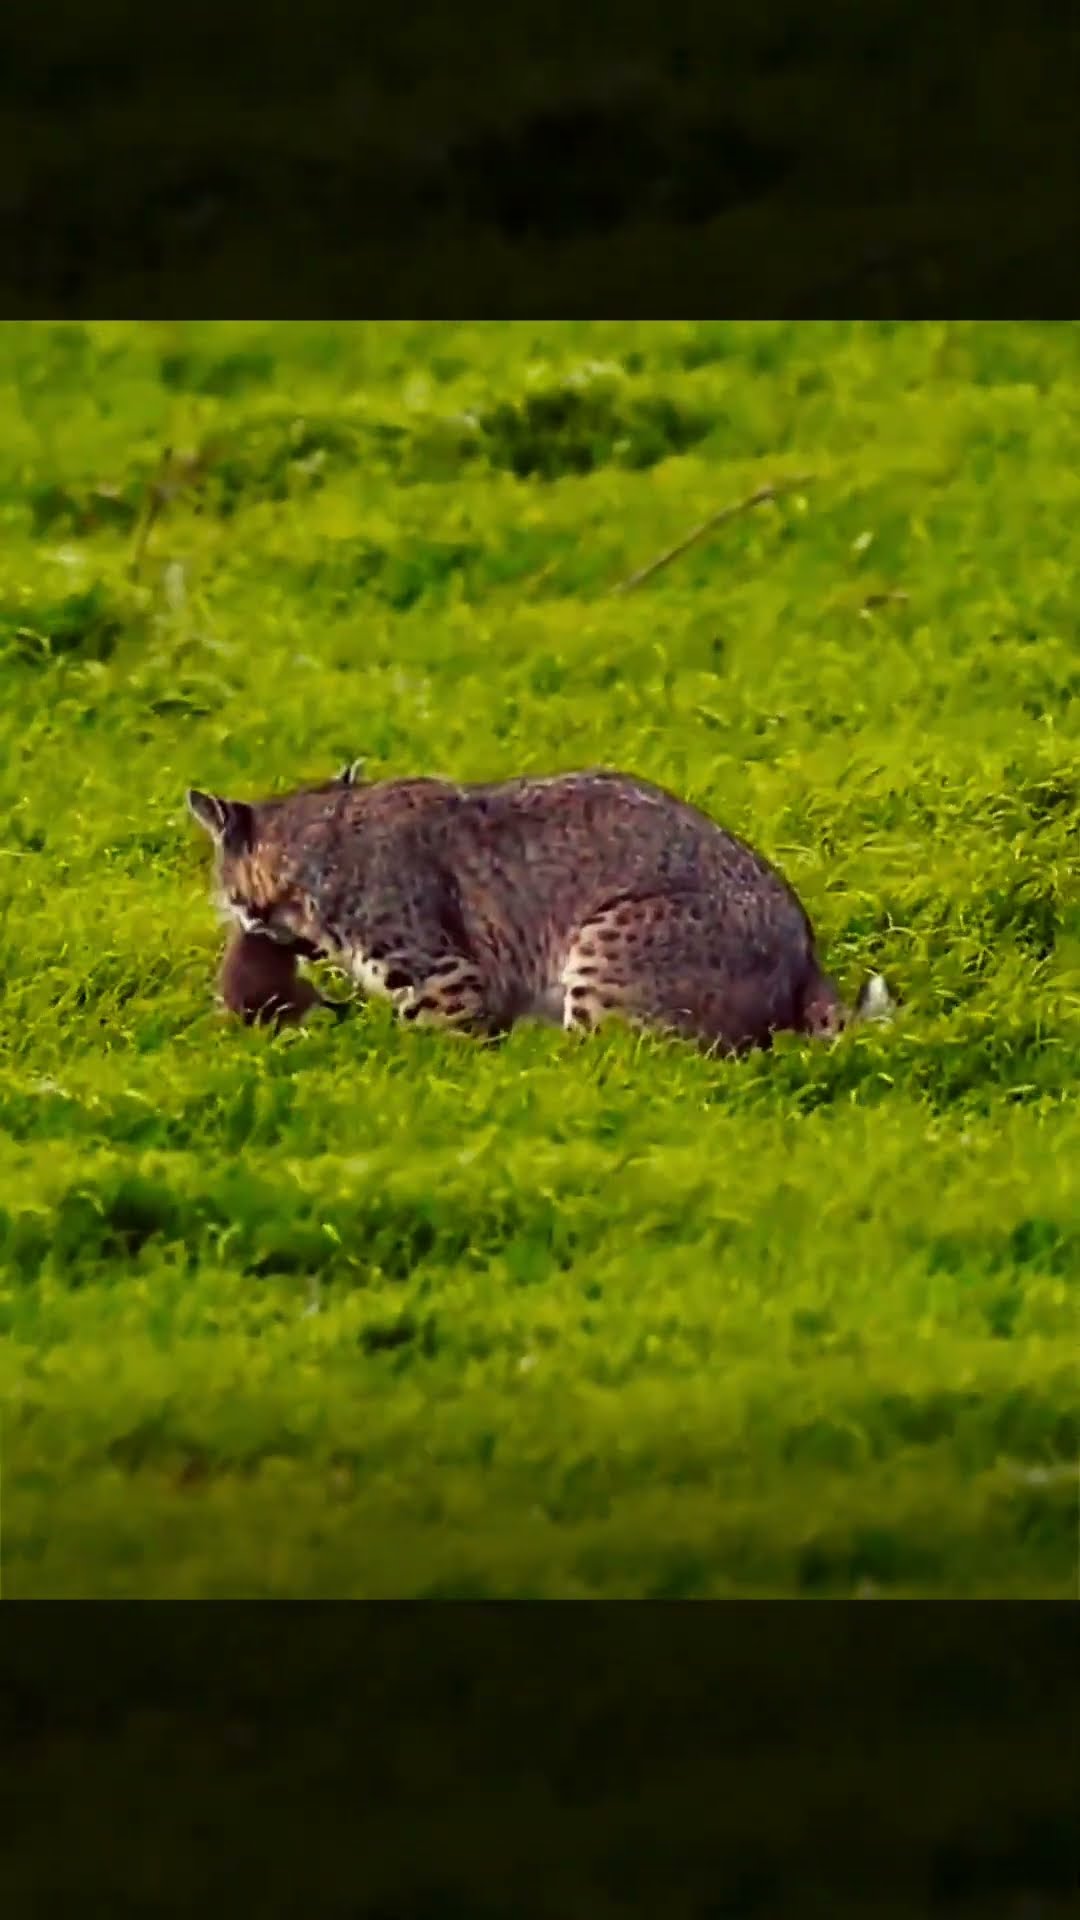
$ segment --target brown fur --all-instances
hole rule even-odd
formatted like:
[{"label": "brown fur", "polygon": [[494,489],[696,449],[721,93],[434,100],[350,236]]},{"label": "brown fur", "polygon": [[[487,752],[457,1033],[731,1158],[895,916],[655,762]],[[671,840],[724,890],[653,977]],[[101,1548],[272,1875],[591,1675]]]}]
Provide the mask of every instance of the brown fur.
[{"label": "brown fur", "polygon": [[324,997],[309,980],[298,973],[298,952],[259,935],[238,930],[229,941],[219,971],[219,992],[223,1007],[249,1024],[268,1024],[277,1027],[298,1023],[315,1007],[325,1007],[339,1014],[344,1009]]},{"label": "brown fur", "polygon": [[248,1023],[269,1023],[284,1025],[296,1022],[319,1001],[320,997],[313,985],[298,974],[297,954],[261,936],[239,931],[231,939],[224,954],[219,975],[219,991],[224,1007]]},{"label": "brown fur", "polygon": [[[775,1031],[834,1034],[848,1018],[838,993],[818,962],[811,923],[792,889],[764,858],[699,811],[650,783],[620,773],[594,772],[466,786],[429,778],[360,783],[354,775],[255,805],[191,793],[188,805],[216,839],[222,902],[255,942],[230,954],[232,1002],[245,1018],[274,999],[281,1018],[302,1018],[313,990],[295,974],[297,954],[334,956],[364,990],[388,996],[403,1019],[493,1036],[529,1015],[590,1027],[611,1012],[649,1028],[684,1033],[710,1048],[731,1051],[769,1045]],[[247,983],[254,967],[264,968],[266,985]]]}]

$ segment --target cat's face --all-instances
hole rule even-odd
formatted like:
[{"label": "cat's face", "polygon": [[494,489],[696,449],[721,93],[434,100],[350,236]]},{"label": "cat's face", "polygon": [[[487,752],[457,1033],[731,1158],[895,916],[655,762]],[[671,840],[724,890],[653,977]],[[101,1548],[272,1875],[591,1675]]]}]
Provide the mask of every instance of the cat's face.
[{"label": "cat's face", "polygon": [[193,788],[186,795],[189,811],[210,836],[215,846],[218,901],[224,915],[247,932],[260,932],[274,939],[289,931],[289,892],[282,861],[260,830],[259,809],[249,803],[231,800]]},{"label": "cat's face", "polygon": [[[247,932],[259,934],[311,958],[321,952],[311,900],[295,878],[301,866],[306,808],[291,822],[286,810],[288,802],[272,802],[262,806],[190,789],[186,795],[188,810],[215,842],[218,904],[227,919]],[[359,783],[357,764],[347,768],[325,788],[296,798],[306,801]]]}]

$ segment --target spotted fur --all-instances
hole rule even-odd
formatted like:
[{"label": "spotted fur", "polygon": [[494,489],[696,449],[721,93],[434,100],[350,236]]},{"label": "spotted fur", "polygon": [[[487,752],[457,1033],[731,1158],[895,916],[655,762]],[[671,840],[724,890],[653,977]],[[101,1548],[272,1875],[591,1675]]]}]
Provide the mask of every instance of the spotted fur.
[{"label": "spotted fur", "polygon": [[[402,1020],[494,1037],[525,1017],[589,1029],[611,1015],[731,1052],[769,1045],[778,1030],[834,1035],[851,1017],[819,963],[811,923],[792,889],[764,858],[696,809],[648,782],[604,770],[475,786],[428,778],[364,782],[355,764],[334,781],[257,804],[192,792],[188,807],[215,840],[220,903],[231,922],[299,957],[330,956],[350,974],[362,994],[388,998]],[[855,1017],[883,1018],[892,1004],[877,975],[860,997]]]}]

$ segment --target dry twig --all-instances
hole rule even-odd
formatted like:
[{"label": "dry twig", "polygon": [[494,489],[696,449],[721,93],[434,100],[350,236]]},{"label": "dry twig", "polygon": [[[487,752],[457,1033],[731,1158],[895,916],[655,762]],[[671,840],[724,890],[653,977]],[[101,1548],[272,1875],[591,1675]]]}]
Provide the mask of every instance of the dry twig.
[{"label": "dry twig", "polygon": [[150,534],[165,509],[178,494],[199,480],[205,461],[197,454],[175,453],[171,447],[165,447],[157,473],[148,482],[142,511],[136,527],[130,571],[132,577],[137,578],[140,573]]},{"label": "dry twig", "polygon": [[802,488],[810,483],[814,475],[800,475],[787,480],[763,486],[746,498],[720,509],[691,531],[685,538],[611,589],[613,594],[623,594],[635,589],[715,529],[726,522],[760,505]]}]

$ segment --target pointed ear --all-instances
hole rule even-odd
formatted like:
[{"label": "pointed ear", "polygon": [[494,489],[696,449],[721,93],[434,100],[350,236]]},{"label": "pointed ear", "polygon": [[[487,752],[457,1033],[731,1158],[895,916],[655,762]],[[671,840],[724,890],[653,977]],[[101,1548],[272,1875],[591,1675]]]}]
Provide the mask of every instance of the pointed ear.
[{"label": "pointed ear", "polygon": [[350,787],[358,784],[361,780],[365,762],[361,759],[357,759],[343,767],[336,777],[336,784],[341,786]]},{"label": "pointed ear", "polygon": [[195,789],[189,789],[186,796],[187,805],[192,815],[217,843],[233,853],[245,851],[252,845],[254,824],[252,809],[246,803],[229,801]]}]

